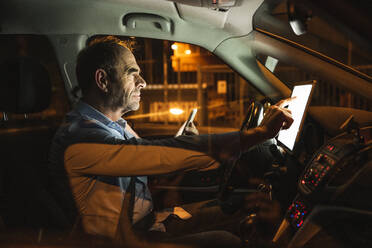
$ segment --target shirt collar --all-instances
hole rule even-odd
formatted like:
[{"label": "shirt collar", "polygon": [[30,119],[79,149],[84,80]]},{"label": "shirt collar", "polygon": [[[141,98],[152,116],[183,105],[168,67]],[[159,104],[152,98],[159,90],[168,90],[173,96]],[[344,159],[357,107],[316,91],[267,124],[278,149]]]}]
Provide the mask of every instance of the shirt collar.
[{"label": "shirt collar", "polygon": [[101,112],[90,105],[82,101],[80,101],[77,105],[75,109],[81,114],[87,116],[91,118],[99,121],[104,124],[104,125],[109,126],[113,125],[114,123],[118,124],[123,127],[124,130],[127,122],[122,118],[121,118],[116,122],[114,122],[107,117],[102,113]]}]

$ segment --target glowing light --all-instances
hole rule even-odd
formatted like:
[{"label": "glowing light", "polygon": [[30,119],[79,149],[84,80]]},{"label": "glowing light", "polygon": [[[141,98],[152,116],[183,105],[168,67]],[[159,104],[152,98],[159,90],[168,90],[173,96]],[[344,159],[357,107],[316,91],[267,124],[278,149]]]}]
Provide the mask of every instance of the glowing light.
[{"label": "glowing light", "polygon": [[168,111],[172,114],[175,115],[179,115],[185,112],[184,111],[184,110],[177,108],[172,108]]},{"label": "glowing light", "polygon": [[191,55],[191,50],[187,49],[185,52],[185,54],[189,55],[190,53]]},{"label": "glowing light", "polygon": [[171,47],[171,49],[176,50],[178,49],[178,46],[176,44],[172,44]]}]

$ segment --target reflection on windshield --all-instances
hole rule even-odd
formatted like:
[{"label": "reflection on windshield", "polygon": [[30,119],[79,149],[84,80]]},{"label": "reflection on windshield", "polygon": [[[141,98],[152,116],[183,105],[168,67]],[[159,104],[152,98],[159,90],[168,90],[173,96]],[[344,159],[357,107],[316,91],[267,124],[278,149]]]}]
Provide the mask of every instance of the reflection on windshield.
[{"label": "reflection on windshield", "polygon": [[[367,80],[372,80],[372,55],[367,49],[362,49],[354,42],[338,29],[332,26],[326,21],[320,17],[314,15],[307,23],[307,32],[300,36],[296,36],[291,30],[289,25],[286,2],[284,1],[268,12],[271,14],[265,16],[267,23],[261,19],[257,21],[256,28],[263,30],[293,42],[325,56],[336,63],[340,63],[348,67],[361,77]],[[362,96],[346,91],[330,80],[326,80],[320,76],[308,72],[301,69],[295,64],[286,64],[276,58],[272,58],[266,54],[257,54],[257,59],[271,71],[277,77],[291,89],[294,83],[312,80],[317,80],[318,84],[315,89],[311,105],[347,107],[370,111],[372,107],[370,100]]]},{"label": "reflection on windshield", "polygon": [[[277,77],[291,89],[292,89],[295,83],[303,82],[310,80],[317,80],[318,84],[315,88],[311,103],[311,105],[316,106],[328,106],[347,107],[371,111],[372,107],[371,102],[367,99],[359,95],[352,93],[341,88],[336,84],[334,82],[328,81],[318,75],[309,73],[294,65],[290,65],[286,64],[279,60],[277,64],[273,69],[272,73]],[[266,65],[268,60],[272,60],[271,56],[260,54],[256,57],[261,63]]]},{"label": "reflection on windshield", "polygon": [[[279,34],[290,40],[296,39],[295,41],[300,43],[311,49],[323,54],[355,69],[372,77],[372,55],[359,47],[356,43],[350,40],[347,35],[330,25],[327,21],[317,16],[313,16],[307,23],[307,33],[299,37],[293,37],[289,35]],[[273,17],[280,21],[282,25],[289,26],[288,17],[286,13],[286,2],[283,2],[276,7],[271,13]],[[276,30],[267,30],[274,33],[278,32]]]}]

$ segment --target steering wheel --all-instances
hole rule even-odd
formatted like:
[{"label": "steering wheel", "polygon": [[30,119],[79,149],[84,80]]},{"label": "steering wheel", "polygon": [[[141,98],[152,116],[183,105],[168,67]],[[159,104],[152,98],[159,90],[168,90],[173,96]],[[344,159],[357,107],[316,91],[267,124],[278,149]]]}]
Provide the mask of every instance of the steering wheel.
[{"label": "steering wheel", "polygon": [[263,105],[259,102],[255,101],[253,102],[252,102],[248,109],[248,111],[244,120],[241,127],[240,131],[241,131],[256,127],[258,126],[263,117]]},{"label": "steering wheel", "polygon": [[[248,110],[241,127],[241,131],[256,127],[258,126],[263,117],[263,112],[264,107],[263,106],[260,102],[255,101],[253,102],[252,102],[248,109]],[[230,164],[224,164],[220,182],[219,193],[218,197],[220,201],[224,201],[228,199],[229,194],[231,190],[229,186],[230,185],[231,175],[234,168],[237,163],[237,161],[235,161]]]}]

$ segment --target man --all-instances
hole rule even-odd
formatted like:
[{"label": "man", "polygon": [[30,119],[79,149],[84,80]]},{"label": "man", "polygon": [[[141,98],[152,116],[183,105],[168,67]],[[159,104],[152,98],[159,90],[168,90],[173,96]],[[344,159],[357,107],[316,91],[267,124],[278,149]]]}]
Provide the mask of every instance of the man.
[{"label": "man", "polygon": [[226,161],[236,159],[240,153],[265,140],[276,136],[281,128],[288,128],[293,121],[289,111],[279,106],[273,106],[266,113],[261,125],[251,130],[216,135],[184,136],[168,139],[152,141],[141,139],[121,117],[126,112],[138,110],[141,97],[141,91],[146,85],[134,56],[126,44],[112,36],[97,40],[81,51],[78,57],[76,71],[78,80],[83,96],[82,100],[66,117],[66,121],[56,134],[50,154],[51,166],[56,185],[63,185],[61,173],[65,175],[76,205],[82,226],[87,233],[101,235],[114,238],[117,230],[125,192],[132,190],[133,194],[131,221],[135,226],[149,231],[154,223],[151,194],[147,186],[147,175],[152,175],[217,166]]}]

